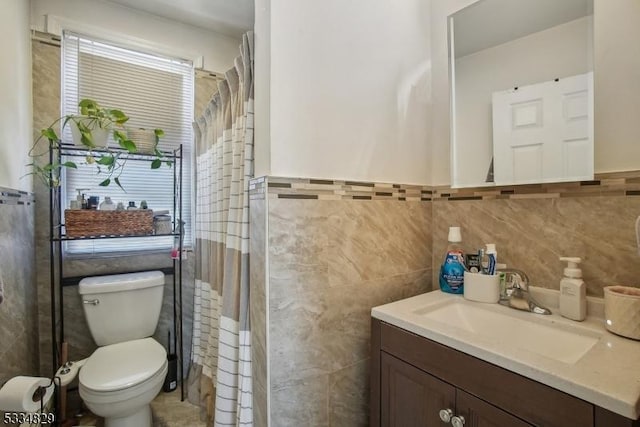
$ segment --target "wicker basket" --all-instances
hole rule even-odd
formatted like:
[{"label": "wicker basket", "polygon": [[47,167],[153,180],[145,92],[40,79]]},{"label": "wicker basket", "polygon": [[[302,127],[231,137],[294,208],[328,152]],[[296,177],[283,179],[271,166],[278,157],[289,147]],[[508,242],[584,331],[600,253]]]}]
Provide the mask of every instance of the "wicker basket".
[{"label": "wicker basket", "polygon": [[153,210],[129,210],[125,211],[89,210],[65,210],[65,222],[66,236],[73,238],[107,236],[146,235],[153,234]]},{"label": "wicker basket", "polygon": [[133,141],[136,145],[137,149],[139,153],[143,153],[150,154],[154,153],[157,143],[155,134],[154,130],[140,128],[136,129],[128,129],[127,134],[128,138]]}]

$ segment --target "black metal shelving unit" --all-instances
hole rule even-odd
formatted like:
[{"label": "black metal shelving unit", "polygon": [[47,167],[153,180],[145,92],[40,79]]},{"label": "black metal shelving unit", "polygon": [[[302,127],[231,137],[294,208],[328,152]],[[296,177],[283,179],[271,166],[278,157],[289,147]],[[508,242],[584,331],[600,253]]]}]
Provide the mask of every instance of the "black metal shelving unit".
[{"label": "black metal shelving unit", "polygon": [[[61,345],[65,340],[63,287],[77,285],[85,276],[65,276],[64,265],[64,241],[97,241],[108,239],[148,238],[173,236],[178,242],[178,257],[173,259],[172,266],[167,268],[153,269],[148,271],[160,270],[173,277],[173,345],[178,357],[178,372],[180,384],[181,400],[185,398],[184,376],[183,369],[184,364],[182,300],[182,287],[183,269],[182,271],[184,230],[183,223],[183,148],[181,144],[180,147],[170,152],[163,152],[163,158],[173,162],[173,233],[158,235],[109,235],[78,238],[65,236],[65,226],[62,220],[63,207],[61,195],[61,186],[50,188],[49,198],[50,250],[50,281],[52,357],[54,376],[60,364],[61,352]],[[89,149],[69,144],[58,143],[50,145],[49,154],[49,163],[62,163],[63,158],[74,157],[85,157],[89,154],[99,155],[107,150]],[[153,162],[157,158],[156,154],[129,153],[125,150],[117,149],[109,149],[111,153],[119,153],[121,159]],[[115,271],[108,274],[117,274],[137,272],[148,270],[135,270],[137,271]],[[50,172],[50,178],[54,177],[54,172]],[[62,177],[58,177],[62,182]]]}]

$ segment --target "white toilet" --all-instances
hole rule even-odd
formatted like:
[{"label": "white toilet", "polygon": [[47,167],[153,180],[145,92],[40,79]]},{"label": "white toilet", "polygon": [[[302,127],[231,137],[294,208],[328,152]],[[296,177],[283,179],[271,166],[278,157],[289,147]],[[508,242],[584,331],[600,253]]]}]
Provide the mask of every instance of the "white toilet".
[{"label": "white toilet", "polygon": [[79,289],[87,322],[92,335],[99,348],[87,359],[79,374],[79,393],[88,408],[95,414],[105,418],[105,427],[151,427],[152,423],[150,404],[162,387],[167,371],[166,349],[151,337],[156,329],[161,309],[164,285],[164,274],[159,271],[147,272],[86,278],[80,282]]}]

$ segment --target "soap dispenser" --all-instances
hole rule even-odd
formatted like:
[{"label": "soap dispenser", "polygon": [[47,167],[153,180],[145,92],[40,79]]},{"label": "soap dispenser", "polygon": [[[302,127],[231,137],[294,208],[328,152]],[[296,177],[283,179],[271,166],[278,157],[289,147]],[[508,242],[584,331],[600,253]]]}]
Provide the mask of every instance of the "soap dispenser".
[{"label": "soap dispenser", "polygon": [[561,257],[560,261],[565,261],[569,264],[564,270],[564,276],[560,282],[560,297],[559,302],[560,314],[567,318],[578,321],[583,321],[586,317],[587,308],[586,305],[586,286],[582,278],[582,271],[578,265],[581,261],[581,258],[575,257]]}]

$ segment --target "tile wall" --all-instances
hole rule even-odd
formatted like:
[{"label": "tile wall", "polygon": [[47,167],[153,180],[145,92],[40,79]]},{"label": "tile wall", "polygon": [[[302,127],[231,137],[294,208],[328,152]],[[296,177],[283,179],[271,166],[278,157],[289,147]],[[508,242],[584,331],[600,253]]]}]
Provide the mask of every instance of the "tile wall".
[{"label": "tile wall", "polygon": [[[264,298],[268,317],[268,358],[271,426],[325,425],[366,426],[368,421],[370,309],[375,306],[428,291],[431,287],[431,203],[421,187],[400,185],[269,178],[267,182],[253,181],[252,209],[262,197],[267,200],[268,240],[267,252],[268,284],[263,292],[252,292],[253,305],[264,305],[254,297]],[[261,335],[254,332],[254,340]]]},{"label": "tile wall", "polygon": [[16,375],[38,375],[38,352],[37,295],[34,268],[35,257],[34,242],[34,212],[33,195],[6,188],[0,187],[0,280],[4,289],[3,301],[0,305],[0,385]]},{"label": "tile wall", "polygon": [[525,270],[535,285],[558,290],[563,266],[557,258],[561,256],[581,256],[584,260],[583,270],[589,296],[602,296],[604,286],[613,284],[640,285],[640,267],[634,227],[640,209],[640,172],[597,174],[593,181],[569,183],[466,189],[310,179],[256,178],[251,184],[252,246],[252,323],[254,334],[254,377],[261,391],[253,396],[261,418],[256,417],[256,426],[267,425],[262,413],[266,404],[265,392],[269,393],[271,425],[328,425],[363,426],[368,424],[368,357],[370,309],[375,306],[438,288],[437,275],[447,243],[448,226],[462,226],[464,247],[472,251],[485,243],[494,242],[498,246],[500,262]]},{"label": "tile wall", "polygon": [[634,226],[640,211],[640,172],[621,172],[617,173],[597,174],[593,181],[504,187],[465,189],[433,188],[433,252],[434,282],[437,287],[437,274],[447,246],[448,226],[456,225],[462,226],[463,246],[470,251],[474,251],[485,243],[496,243],[500,262],[525,271],[534,285],[557,290],[565,265],[557,259],[562,256],[577,256],[583,259],[582,269],[588,295],[603,297],[603,287],[616,284],[640,287],[640,262]]}]

